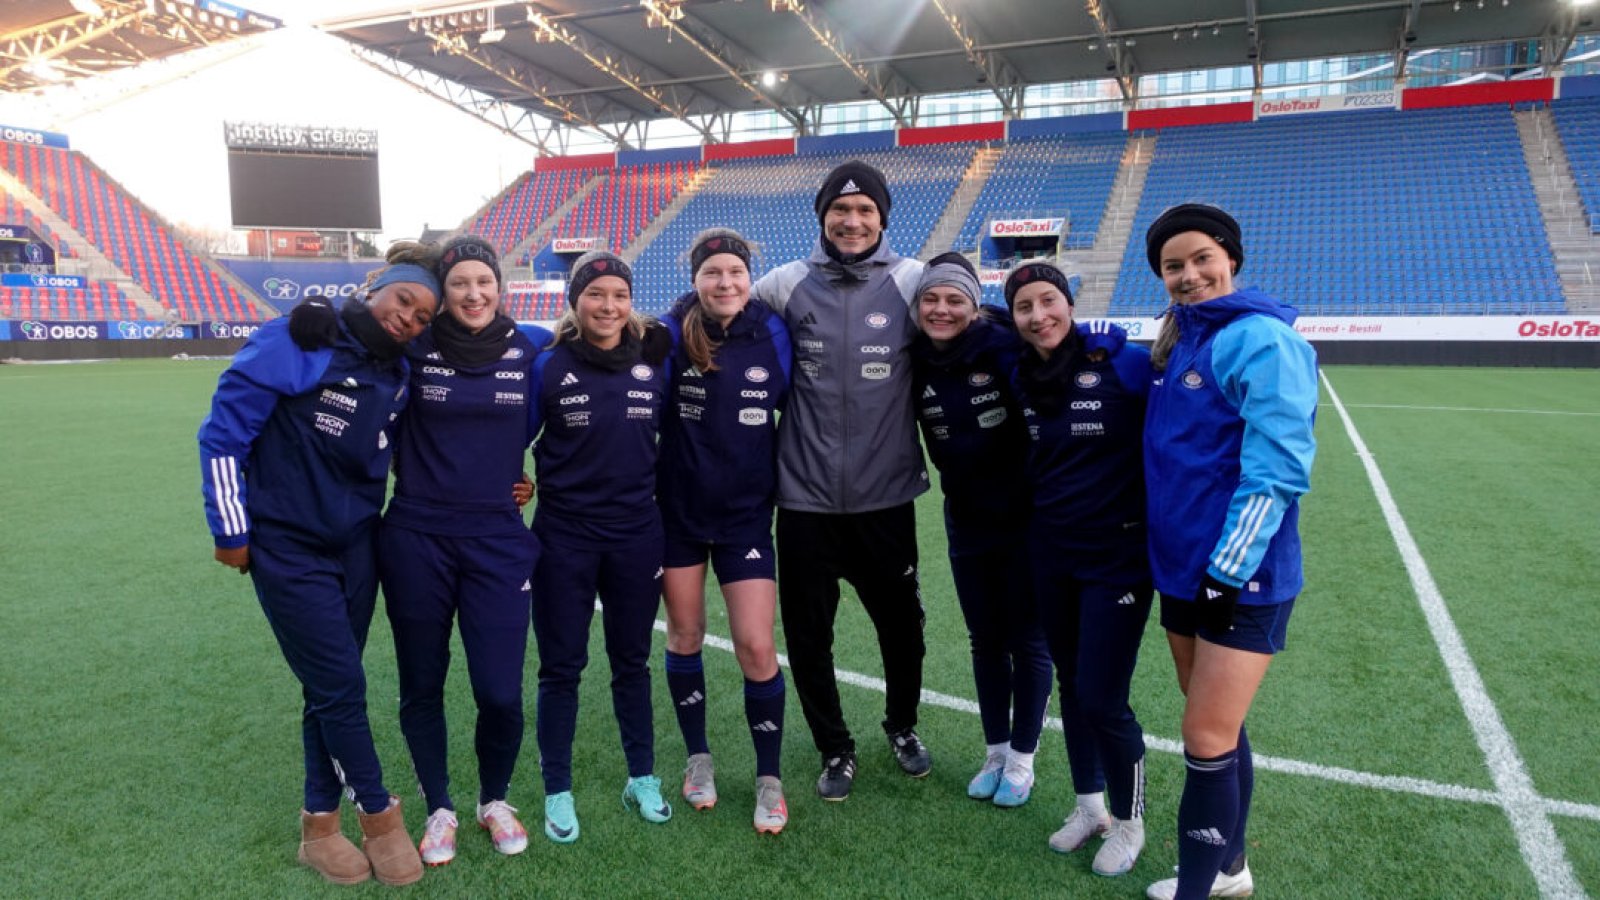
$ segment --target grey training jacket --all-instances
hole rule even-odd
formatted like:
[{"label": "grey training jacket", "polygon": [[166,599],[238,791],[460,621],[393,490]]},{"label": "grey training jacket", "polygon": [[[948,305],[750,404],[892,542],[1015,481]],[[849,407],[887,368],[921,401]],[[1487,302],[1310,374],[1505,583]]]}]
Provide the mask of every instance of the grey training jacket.
[{"label": "grey training jacket", "polygon": [[771,270],[754,285],[751,292],[785,316],[795,350],[793,385],[778,431],[778,506],[785,509],[824,513],[862,513],[893,507],[913,500],[930,486],[913,413],[909,347],[916,328],[909,308],[924,265],[896,254],[884,239],[871,257],[847,267],[828,257],[819,240],[810,257]]}]

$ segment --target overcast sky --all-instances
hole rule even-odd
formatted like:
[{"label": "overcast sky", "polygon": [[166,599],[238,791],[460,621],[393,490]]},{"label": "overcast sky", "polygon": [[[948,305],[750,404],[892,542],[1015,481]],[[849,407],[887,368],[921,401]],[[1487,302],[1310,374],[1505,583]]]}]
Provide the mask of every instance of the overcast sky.
[{"label": "overcast sky", "polygon": [[351,56],[345,42],[309,28],[307,13],[322,16],[393,6],[393,2],[318,3],[305,0],[249,0],[239,5],[284,19],[290,26],[277,32],[199,52],[200,58],[229,58],[193,72],[194,59],[146,64],[125,77],[106,76],[91,84],[58,88],[44,95],[0,95],[0,123],[60,132],[123,185],[168,219],[195,227],[231,228],[223,121],[368,128],[379,130],[384,240],[415,236],[423,227],[454,228],[533,163],[536,149]]}]

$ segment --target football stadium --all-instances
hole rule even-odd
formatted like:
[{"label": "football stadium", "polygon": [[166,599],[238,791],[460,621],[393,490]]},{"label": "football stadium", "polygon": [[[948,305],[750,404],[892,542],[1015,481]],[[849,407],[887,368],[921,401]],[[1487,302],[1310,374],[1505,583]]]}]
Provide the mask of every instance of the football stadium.
[{"label": "football stadium", "polygon": [[[497,252],[498,311],[543,343],[596,277],[594,258],[631,271],[632,310],[648,318],[676,316],[699,281],[706,229],[732,229],[756,287],[832,250],[829,202],[875,197],[883,246],[925,265],[953,252],[970,269],[982,306],[1013,306],[1017,274],[1044,263],[1085,332],[1124,334],[1130,348],[1155,342],[1176,296],[1146,235],[1184,204],[1224,209],[1238,229],[1224,241],[1239,285],[1293,308],[1286,327],[1316,351],[1311,489],[1296,502],[1304,587],[1253,701],[1247,699],[1255,791],[1212,896],[1548,898],[1600,895],[1600,4],[1591,0],[497,0],[235,5],[220,0],[16,0],[0,7],[0,607],[9,637],[0,732],[6,896],[338,896],[348,888],[295,847],[313,704],[268,600],[225,557],[207,516],[228,517],[216,458],[202,474],[195,433],[244,361],[308,298],[369,303],[401,238],[457,247],[472,235]],[[537,585],[521,595],[525,734],[505,795],[463,805],[447,865],[429,863],[412,890],[429,896],[1142,897],[1192,853],[1179,826],[1199,756],[1185,752],[1186,700],[1173,669],[1161,599],[1137,641],[1128,702],[1142,727],[1143,848],[1129,870],[1105,873],[1094,851],[1056,852],[1052,837],[1079,803],[1063,735],[1073,733],[1053,691],[1019,803],[973,800],[986,758],[945,490],[965,473],[930,465],[915,509],[914,586],[924,615],[921,693],[914,723],[933,763],[916,775],[876,730],[896,690],[877,610],[844,582],[830,665],[855,737],[844,802],[826,802],[788,611],[773,622],[787,821],[763,830],[748,773],[769,765],[747,711],[753,680],[722,592],[704,587],[704,739],[715,749],[722,803],[698,810],[678,788],[686,755],[673,651],[652,587],[648,696],[661,796],[674,814],[657,824],[634,790],[628,726],[614,679],[611,615],[589,631],[585,681],[574,687],[569,796],[583,831],[551,830]],[[244,106],[163,103],[160,115],[202,122],[208,139],[159,146],[229,220],[199,222],[107,144],[74,135],[88,111],[154,99],[304,31],[397,89],[397,116],[445,115],[493,135],[522,155],[487,196],[452,177],[450,139],[365,118],[262,114]],[[381,595],[360,658],[371,743],[413,848],[433,821],[406,692],[402,646]],[[486,757],[472,630],[444,636],[438,755],[462,800]],[[521,814],[528,836],[511,851],[485,802]],[[375,836],[364,805],[334,826],[358,846]],[[776,582],[782,598],[786,507],[779,499]],[[424,197],[451,222],[400,219]],[[445,450],[471,467],[482,448],[465,439]],[[884,186],[834,177],[849,160]],[[355,799],[356,779],[329,749],[339,782]]]}]

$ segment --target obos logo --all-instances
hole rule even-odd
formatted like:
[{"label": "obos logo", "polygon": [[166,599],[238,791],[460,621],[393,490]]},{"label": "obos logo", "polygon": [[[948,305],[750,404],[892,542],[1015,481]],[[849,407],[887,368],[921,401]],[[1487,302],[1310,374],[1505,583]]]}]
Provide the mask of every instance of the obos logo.
[{"label": "obos logo", "polygon": [[226,323],[220,322],[211,322],[210,327],[212,335],[217,338],[227,338],[229,335],[229,327]]},{"label": "obos logo", "polygon": [[976,387],[981,387],[987,385],[993,380],[993,376],[987,373],[975,373],[969,376],[969,385]]},{"label": "obos logo", "polygon": [[123,321],[117,323],[118,331],[121,338],[126,339],[136,339],[143,337],[140,326],[136,323],[132,322]]},{"label": "obos logo", "polygon": [[1084,388],[1092,388],[1100,384],[1101,378],[1097,373],[1091,372],[1082,372],[1075,379],[1077,386]]},{"label": "obos logo", "polygon": [[870,327],[876,329],[882,329],[887,327],[890,321],[888,315],[880,312],[874,312],[865,317],[865,323]]},{"label": "obos logo", "polygon": [[26,340],[46,340],[48,337],[48,329],[42,323],[34,321],[23,321],[19,327]]},{"label": "obos logo", "polygon": [[1186,388],[1193,389],[1198,389],[1203,386],[1204,382],[1200,374],[1196,370],[1191,370],[1181,375],[1181,382]]},{"label": "obos logo", "polygon": [[749,382],[762,383],[769,379],[769,373],[765,368],[759,367],[750,367],[745,372],[745,377]]},{"label": "obos logo", "polygon": [[225,322],[212,322],[210,326],[211,333],[214,337],[223,339],[238,338],[250,338],[261,326],[250,324],[232,324]]},{"label": "obos logo", "polygon": [[300,296],[301,286],[296,282],[287,278],[277,277],[269,277],[262,285],[269,299],[278,300],[294,300]]}]

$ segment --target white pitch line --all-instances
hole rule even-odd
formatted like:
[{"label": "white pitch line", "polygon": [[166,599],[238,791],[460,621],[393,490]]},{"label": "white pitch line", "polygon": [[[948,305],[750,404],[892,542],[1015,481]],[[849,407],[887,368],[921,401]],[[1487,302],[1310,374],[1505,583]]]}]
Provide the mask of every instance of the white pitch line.
[{"label": "white pitch line", "polygon": [[[1254,753],[1253,758],[1256,768],[1287,774],[1320,779],[1341,784],[1427,797],[1494,806],[1504,805],[1501,796],[1491,791],[1409,777],[1376,774]],[[1560,800],[1542,800],[1548,813],[1570,817],[1600,821],[1600,806]],[[920,696],[922,702],[945,709],[978,715],[978,703],[968,699],[925,689]],[[836,668],[835,675],[839,682],[881,693],[885,692],[885,683],[881,678]],[[1148,749],[1175,755],[1183,753],[1181,741],[1154,736],[1147,733],[1144,739]],[[735,650],[730,639],[706,633],[704,644],[731,653]],[[1059,732],[1063,727],[1058,717],[1048,717],[1045,721],[1046,729]],[[786,655],[777,653],[777,662],[784,668],[790,667]],[[666,622],[657,619],[656,630],[666,633]]]},{"label": "white pitch line", "polygon": [[1514,742],[1487,691],[1440,592],[1404,520],[1375,461],[1324,371],[1320,376],[1363,465],[1407,571],[1414,590],[1497,789],[1500,804],[1508,815],[1523,858],[1537,881],[1541,895],[1548,898],[1586,897],[1566,855],[1565,849],[1548,816],[1544,800],[1537,794]]},{"label": "white pitch line", "polygon": [[1347,408],[1407,410],[1412,411],[1484,412],[1489,413],[1529,414],[1589,417],[1600,417],[1600,412],[1570,411],[1531,409],[1462,407],[1388,404],[1347,404]]}]

